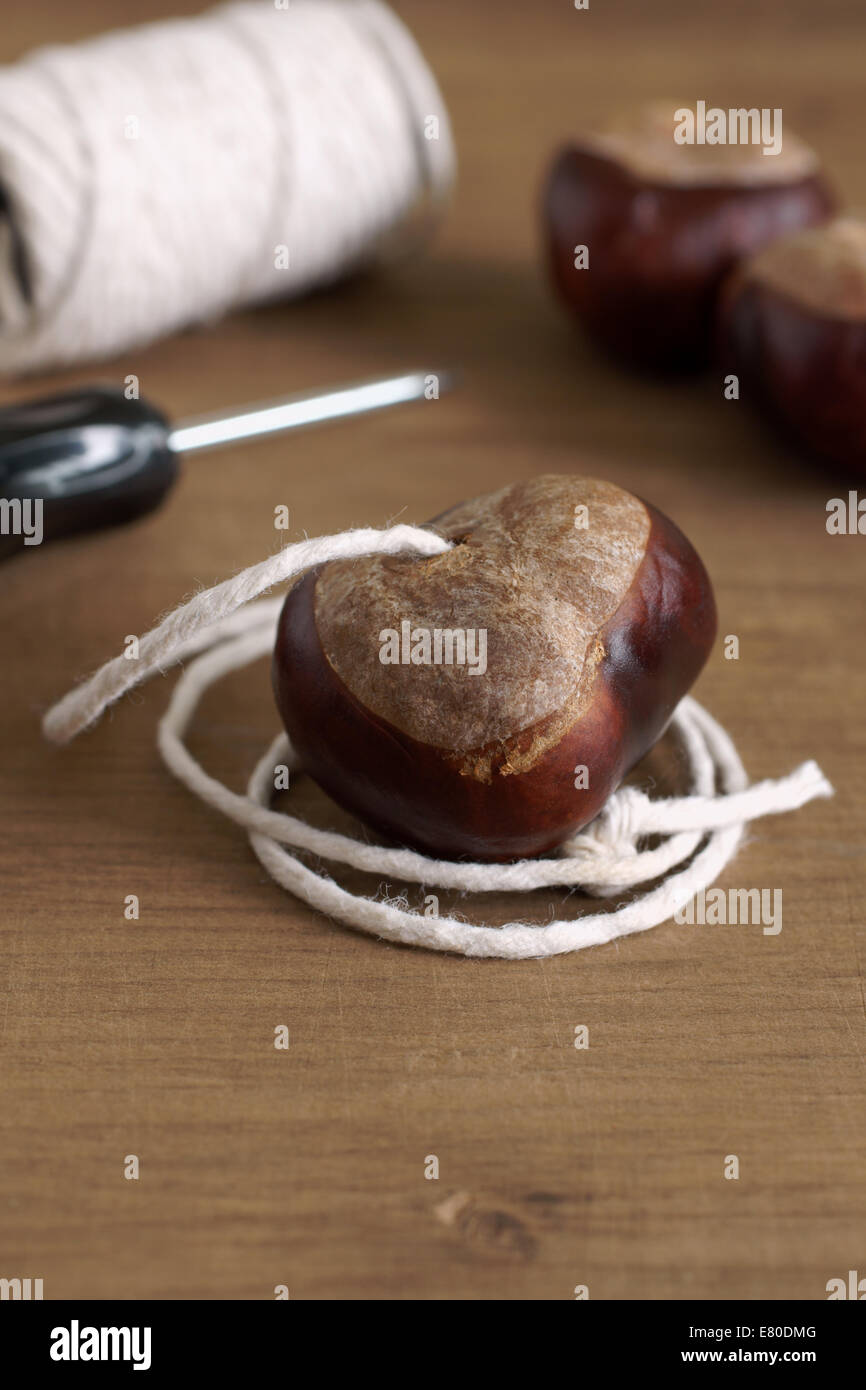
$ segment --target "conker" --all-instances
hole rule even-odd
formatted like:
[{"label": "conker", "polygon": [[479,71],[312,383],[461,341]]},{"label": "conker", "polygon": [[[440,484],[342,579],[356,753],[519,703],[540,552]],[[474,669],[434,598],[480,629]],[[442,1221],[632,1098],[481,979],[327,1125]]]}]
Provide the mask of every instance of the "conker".
[{"label": "conker", "polygon": [[287,594],[279,622],[272,671],[277,706],[305,769],[332,799],[390,839],[438,857],[495,861],[544,854],[594,818],[624,776],[662,734],[675,708],[703,666],[715,637],[716,619],[711,585],[698,555],[676,526],[656,509],[608,482],[548,474],[457,505],[429,525],[455,544],[431,559],[412,554],[333,561],[309,571]]},{"label": "conker", "polygon": [[754,399],[806,452],[845,468],[866,470],[866,222],[846,217],[773,243],[737,269],[724,289],[720,303],[721,369],[738,377],[742,397]]},{"label": "conker", "polygon": [[[782,234],[826,220],[835,206],[814,152],[786,131],[780,153],[765,155],[761,144],[677,144],[674,139],[676,102],[656,102],[625,115],[599,133],[583,138],[559,152],[547,179],[543,207],[546,238],[553,278],[560,294],[589,332],[607,351],[633,365],[663,371],[685,371],[705,366],[712,357],[714,316],[720,284],[737,260]],[[587,247],[588,268],[576,268],[575,248]]]}]

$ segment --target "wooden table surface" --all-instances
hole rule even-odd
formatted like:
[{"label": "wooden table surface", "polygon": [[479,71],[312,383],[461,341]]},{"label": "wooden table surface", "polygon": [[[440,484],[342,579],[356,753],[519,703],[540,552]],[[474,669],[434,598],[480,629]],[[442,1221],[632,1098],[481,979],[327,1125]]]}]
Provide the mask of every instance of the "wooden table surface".
[{"label": "wooden table surface", "polygon": [[[711,378],[675,385],[631,379],[598,357],[554,304],[538,261],[538,181],[557,141],[632,98],[684,92],[726,105],[783,106],[785,121],[815,143],[852,204],[866,205],[862,138],[864,21],[854,4],[693,5],[476,3],[399,1],[444,84],[462,160],[458,195],[429,258],[300,304],[245,313],[94,368],[2,387],[4,402],[80,381],[139,375],[142,391],[177,416],[425,362],[462,365],[462,389],[437,403],[192,459],[167,507],[131,528],[30,553],[2,566],[2,1061],[0,1065],[0,1277],[43,1277],[45,1297],[270,1299],[282,1283],[296,1299],[568,1299],[584,1284],[594,1299],[824,1299],[827,1280],[865,1266],[862,1101],[866,1059],[863,970],[866,538],[827,535],[824,506],[850,483],[797,461]],[[291,507],[291,539],[394,518],[422,521],[460,498],[547,470],[596,473],[650,498],[680,524],[701,552],[715,583],[723,633],[740,637],[738,662],[716,647],[695,693],[732,733],[752,777],[779,776],[813,756],[837,788],[834,800],[756,823],[721,887],[783,889],[783,929],[666,925],[616,944],[540,963],[479,962],[394,947],[342,928],[301,905],[268,880],[241,832],[197,802],[163,769],[153,739],[174,678],[154,682],[64,751],[41,741],[38,719],[52,701],[182,598],[274,550],[273,506]],[[205,700],[191,743],[210,769],[238,787],[278,726],[264,661],[226,681]],[[96,33],[117,11],[107,0],[42,0],[3,23],[0,56],[9,61],[34,43]],[[460,904],[475,922],[585,911],[588,900],[548,893]],[[304,784],[294,803],[322,825],[346,820]],[[675,754],[667,741],[640,771],[676,778]],[[140,921],[124,920],[126,895],[140,897]],[[277,1025],[289,1026],[289,1051],[273,1048]],[[128,1154],[140,1158],[139,1181],[123,1178]],[[739,1180],[723,1177],[728,1154],[739,1157]],[[589,1028],[589,1049],[574,1048],[576,1025]],[[427,1155],[439,1157],[439,1179],[424,1178]],[[146,13],[196,9],[166,0]]]}]

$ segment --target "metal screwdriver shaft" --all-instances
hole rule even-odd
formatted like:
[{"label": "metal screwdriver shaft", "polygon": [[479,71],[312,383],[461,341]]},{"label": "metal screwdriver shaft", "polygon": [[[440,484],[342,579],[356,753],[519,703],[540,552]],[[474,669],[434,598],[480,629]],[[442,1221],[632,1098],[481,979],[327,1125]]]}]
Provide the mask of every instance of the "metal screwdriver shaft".
[{"label": "metal screwdriver shaft", "polygon": [[175,427],[169,435],[168,442],[172,451],[185,452],[216,447],[248,438],[353,416],[424,398],[434,389],[438,392],[449,389],[451,374],[414,372],[396,377],[352,383],[324,393],[301,393],[228,416],[215,414],[188,421]]},{"label": "metal screwdriver shaft", "polygon": [[435,397],[455,383],[453,373],[416,371],[392,377],[351,383],[319,393],[306,392],[239,410],[171,424],[162,412],[144,399],[130,399],[118,388],[93,386],[43,400],[22,402],[0,409],[0,559],[47,540],[131,521],[159,507],[178,476],[180,454],[360,415],[407,402]]}]

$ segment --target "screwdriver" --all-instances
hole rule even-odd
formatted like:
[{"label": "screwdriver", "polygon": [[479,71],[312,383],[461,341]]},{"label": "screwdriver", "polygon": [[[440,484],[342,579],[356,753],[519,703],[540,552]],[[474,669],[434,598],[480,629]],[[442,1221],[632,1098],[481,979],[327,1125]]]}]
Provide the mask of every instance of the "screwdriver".
[{"label": "screwdriver", "polygon": [[130,398],[119,388],[98,386],[0,409],[0,559],[50,539],[127,522],[157,508],[178,477],[179,454],[227,445],[247,439],[357,415],[411,401],[435,397],[454,382],[451,373],[417,371],[394,377],[350,383],[318,393],[302,393],[228,414],[204,416],[171,427],[163,413],[141,398]]}]

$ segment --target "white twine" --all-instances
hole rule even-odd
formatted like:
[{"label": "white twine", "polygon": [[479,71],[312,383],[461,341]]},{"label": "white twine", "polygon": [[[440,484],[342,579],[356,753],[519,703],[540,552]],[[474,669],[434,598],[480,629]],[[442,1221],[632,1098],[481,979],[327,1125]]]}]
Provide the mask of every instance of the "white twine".
[{"label": "white twine", "polygon": [[[683,744],[693,792],[685,797],[654,799],[628,785],[613,793],[595,822],[563,844],[556,856],[496,865],[434,860],[410,850],[363,843],[269,809],[276,765],[297,773],[300,763],[285,734],[279,734],[254,769],[244,797],[207,774],[186,748],[183,740],[203,693],[221,677],[272,652],[282,598],[261,598],[270,588],[324,561],[380,552],[443,553],[450,543],[426,529],[398,525],[384,531],[359,530],[297,543],[182,605],[140,640],[138,661],[117,656],[47,712],[42,725],[47,738],[62,744],[93,723],[115,699],[153,674],[195,656],[177,684],[158,732],[158,745],[168,768],[197,796],[247,830],[252,848],[273,879],[311,906],[357,929],[396,942],[477,957],[520,959],[552,956],[611,941],[665,922],[715,879],[739,849],[749,820],[798,808],[834,791],[815,762],[806,762],[785,778],[751,784],[728,733],[691,697],[682,699],[671,722]],[[433,887],[470,892],[529,891],[544,887],[582,888],[600,897],[612,897],[643,884],[663,880],[643,895],[612,910],[538,926],[518,920],[497,928],[411,911],[404,902],[353,894],[301,862],[286,846],[367,872]],[[639,843],[646,837],[667,837],[655,848],[641,849]]]},{"label": "white twine", "polygon": [[407,244],[409,231],[426,230],[453,177],[454,155],[448,115],[433,75],[406,28],[380,0],[291,0],[279,9],[273,0],[228,4],[191,19],[175,19],[111,33],[75,45],[40,49],[0,71],[0,191],[6,211],[0,211],[0,370],[16,372],[115,353],[188,324],[213,319],[232,306],[295,295]]}]

